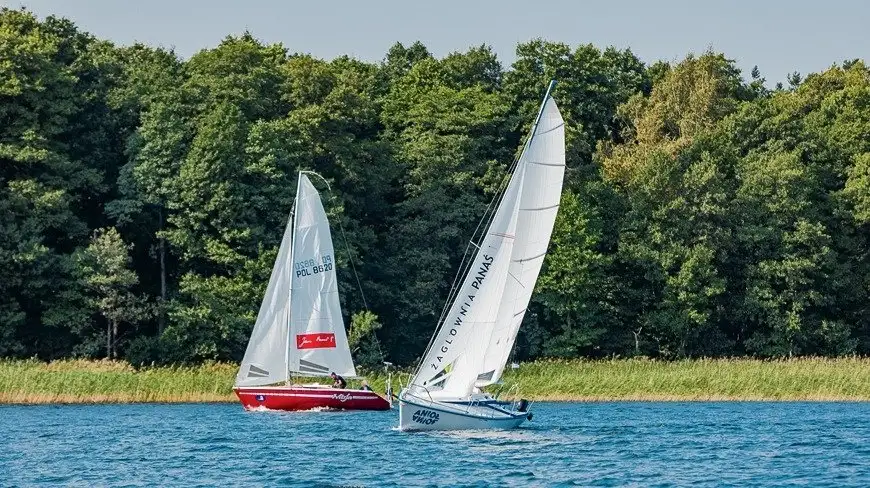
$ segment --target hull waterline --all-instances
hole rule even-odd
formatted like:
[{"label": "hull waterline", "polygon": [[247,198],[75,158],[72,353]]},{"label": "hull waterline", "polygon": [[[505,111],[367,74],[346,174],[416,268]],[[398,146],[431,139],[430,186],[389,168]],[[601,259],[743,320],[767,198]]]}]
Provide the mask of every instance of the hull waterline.
[{"label": "hull waterline", "polygon": [[512,429],[517,427],[527,420],[531,420],[532,416],[531,412],[526,411],[522,412],[506,410],[503,403],[497,402],[472,403],[426,400],[417,397],[409,398],[402,395],[399,399],[399,431],[467,430],[490,429]]},{"label": "hull waterline", "polygon": [[291,411],[296,411],[326,408],[331,409],[354,410],[388,410],[392,407],[388,401],[373,391],[317,387],[319,388],[296,386],[279,386],[275,387],[235,387],[234,391],[246,410],[257,410],[261,409]]}]

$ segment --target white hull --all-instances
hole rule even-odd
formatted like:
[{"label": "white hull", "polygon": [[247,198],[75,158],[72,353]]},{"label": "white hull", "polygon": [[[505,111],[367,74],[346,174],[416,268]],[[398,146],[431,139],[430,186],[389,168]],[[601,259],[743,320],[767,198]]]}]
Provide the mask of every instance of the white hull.
[{"label": "white hull", "polygon": [[472,402],[462,403],[451,401],[440,401],[426,399],[404,393],[399,397],[399,430],[404,431],[463,430],[490,429],[514,429],[531,417],[531,412],[521,412],[504,408],[506,404],[502,402]]}]

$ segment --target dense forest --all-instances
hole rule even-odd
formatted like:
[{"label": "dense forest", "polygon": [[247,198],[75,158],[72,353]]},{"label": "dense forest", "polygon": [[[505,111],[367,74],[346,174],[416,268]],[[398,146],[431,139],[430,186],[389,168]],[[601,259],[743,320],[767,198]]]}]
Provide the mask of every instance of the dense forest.
[{"label": "dense forest", "polygon": [[[554,96],[566,120],[568,171],[551,247],[516,346],[514,358],[634,356],[653,357],[839,355],[870,353],[870,69],[860,60],[846,60],[821,73],[790,75],[787,85],[770,86],[756,69],[744,76],[726,55],[710,51],[675,62],[643,63],[629,50],[535,40],[516,46],[516,62],[505,68],[486,45],[436,58],[421,43],[395,44],[378,64],[345,57],[325,61],[242,34],[184,60],[171,51],[143,45],[119,46],[95,38],[61,17],[40,20],[26,10],[1,9],[0,28],[0,357],[118,357],[137,363],[241,359],[292,204],[298,169],[314,170],[328,179],[332,190],[322,189],[328,213],[346,232],[334,232],[343,307],[359,362],[373,364],[382,358],[409,365],[423,352],[440,314],[469,238],[522,144],[550,78],[559,80]],[[363,297],[351,270],[351,258],[360,277]]]}]

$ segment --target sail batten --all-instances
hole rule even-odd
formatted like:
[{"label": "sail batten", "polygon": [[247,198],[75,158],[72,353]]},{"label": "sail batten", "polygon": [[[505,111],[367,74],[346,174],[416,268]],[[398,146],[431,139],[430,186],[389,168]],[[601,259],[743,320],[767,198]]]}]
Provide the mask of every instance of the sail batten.
[{"label": "sail batten", "polygon": [[565,167],[565,164],[553,164],[541,162],[536,162],[532,161],[527,164],[534,165],[544,166],[555,167]]},{"label": "sail batten", "polygon": [[544,210],[558,209],[560,205],[558,204],[548,206],[544,207],[530,208],[523,208],[519,209],[522,211],[531,212],[546,211]]},{"label": "sail batten", "polygon": [[512,262],[518,263],[522,263],[545,257],[547,252],[543,252],[533,256],[524,257],[516,259],[513,259]]},{"label": "sail batten", "polygon": [[538,132],[537,135],[544,135],[548,133],[564,127],[564,122],[545,130],[541,131]]}]

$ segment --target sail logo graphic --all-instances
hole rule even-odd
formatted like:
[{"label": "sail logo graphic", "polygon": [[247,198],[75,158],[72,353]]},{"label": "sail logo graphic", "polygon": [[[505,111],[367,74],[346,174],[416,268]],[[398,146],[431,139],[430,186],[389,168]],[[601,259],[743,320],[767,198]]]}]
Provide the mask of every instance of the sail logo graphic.
[{"label": "sail logo graphic", "polygon": [[418,423],[425,425],[429,425],[433,424],[438,421],[440,416],[437,412],[424,409],[419,409],[412,415],[412,420]]},{"label": "sail logo graphic", "polygon": [[336,348],[335,336],[334,333],[312,333],[310,334],[300,334],[296,336],[296,341],[297,349]]},{"label": "sail logo graphic", "polygon": [[[449,327],[448,334],[444,339],[439,351],[440,355],[436,354],[434,359],[437,359],[437,364],[433,361],[430,365],[435,371],[439,371],[439,367],[454,341],[454,338],[463,324],[463,320],[467,315],[471,307],[477,293],[487,277],[487,274],[494,261],[495,257],[487,254],[483,254],[480,266],[470,285],[476,291],[467,295],[467,300],[460,306],[454,321],[451,325],[444,324],[444,327]],[[454,305],[459,303],[458,298]],[[424,386],[428,383],[424,381]]]},{"label": "sail logo graphic", "polygon": [[343,402],[353,399],[353,396],[350,394],[333,394],[333,398],[343,403]]}]

